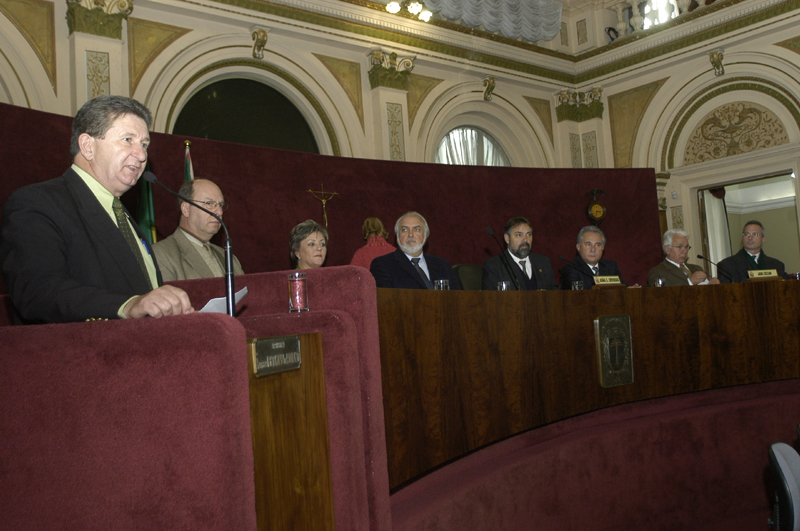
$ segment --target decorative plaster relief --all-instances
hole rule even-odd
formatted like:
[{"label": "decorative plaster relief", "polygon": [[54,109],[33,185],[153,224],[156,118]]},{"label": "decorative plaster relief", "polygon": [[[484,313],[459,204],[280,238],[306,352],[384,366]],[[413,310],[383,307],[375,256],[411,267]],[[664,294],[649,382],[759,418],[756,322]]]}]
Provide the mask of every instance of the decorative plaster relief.
[{"label": "decorative plaster relief", "polygon": [[257,26],[253,26],[250,30],[252,38],[254,42],[252,56],[256,59],[263,59],[263,51],[267,43],[268,39],[269,28],[266,28]]},{"label": "decorative plaster relief", "polygon": [[608,98],[610,125],[615,167],[620,168],[628,168],[632,166],[633,145],[642,119],[656,94],[662,86],[666,83],[667,79],[658,81],[617,94]]},{"label": "decorative plaster relief", "polygon": [[750,102],[734,102],[719,107],[704,117],[687,142],[683,165],[689,165],[754,151],[788,143],[788,135],[783,124],[776,115],[764,107]]},{"label": "decorative plaster relief", "polygon": [[122,20],[127,18],[133,10],[133,3],[129,0],[68,0],[67,22],[70,34],[77,32],[121,40],[122,36]]},{"label": "decorative plaster relief", "polygon": [[47,74],[55,93],[57,94],[56,58],[54,20],[54,3],[40,0],[1,0],[0,5],[0,10],[14,25],[22,34],[38,57]]},{"label": "decorative plaster relief", "polygon": [[493,92],[496,86],[496,78],[493,76],[485,76],[483,79],[483,86],[485,87],[484,92],[483,99],[486,101],[491,101]]},{"label": "decorative plaster relief", "polygon": [[570,133],[569,138],[570,152],[572,168],[582,168],[580,137],[578,134]]},{"label": "decorative plaster relief", "polygon": [[582,140],[584,168],[598,168],[599,166],[598,159],[596,131],[590,131],[582,135]]},{"label": "decorative plaster relief", "polygon": [[577,122],[582,122],[591,119],[603,117],[604,107],[601,98],[603,89],[599,87],[593,87],[589,92],[581,92],[564,89],[555,94],[557,122],[561,122],[567,120]]},{"label": "decorative plaster relief", "polygon": [[404,138],[402,114],[402,105],[394,103],[387,103],[387,118],[389,142],[390,160],[395,161],[404,161]]},{"label": "decorative plaster relief", "polygon": [[408,84],[408,78],[414,67],[415,56],[400,57],[396,52],[387,53],[379,48],[374,48],[367,54],[371,66],[368,72],[371,88],[383,87],[401,90],[407,90]]},{"label": "decorative plaster relief", "polygon": [[329,71],[342,88],[350,101],[359,119],[363,132],[365,127],[364,120],[364,113],[361,84],[360,63],[348,61],[341,59],[317,54],[313,54]]},{"label": "decorative plaster relief", "polygon": [[445,80],[413,74],[411,74],[408,79],[407,101],[409,117],[409,129],[413,126],[416,115],[420,108],[423,102],[434,88]]},{"label": "decorative plaster relief", "polygon": [[682,206],[678,205],[680,206],[670,207],[671,218],[672,220],[671,228],[678,230],[683,230],[684,226]]},{"label": "decorative plaster relief", "polygon": [[554,134],[553,129],[551,105],[548,100],[541,99],[523,96],[523,97],[531,106],[541,121],[549,136],[551,145],[554,145]]},{"label": "decorative plaster relief", "polygon": [[567,24],[563,22],[561,23],[560,36],[560,41],[562,46],[568,47],[569,45],[569,40],[568,35]]},{"label": "decorative plaster relief", "polygon": [[103,95],[110,95],[110,67],[109,54],[105,52],[90,51],[86,51],[86,71],[87,79],[88,99]]},{"label": "decorative plaster relief", "polygon": [[137,18],[128,18],[128,49],[130,94],[134,94],[144,72],[166,48],[178,39],[192,30]]},{"label": "decorative plaster relief", "polygon": [[582,19],[576,23],[576,27],[578,39],[578,46],[582,45],[588,42],[588,36],[587,23],[586,19]]}]

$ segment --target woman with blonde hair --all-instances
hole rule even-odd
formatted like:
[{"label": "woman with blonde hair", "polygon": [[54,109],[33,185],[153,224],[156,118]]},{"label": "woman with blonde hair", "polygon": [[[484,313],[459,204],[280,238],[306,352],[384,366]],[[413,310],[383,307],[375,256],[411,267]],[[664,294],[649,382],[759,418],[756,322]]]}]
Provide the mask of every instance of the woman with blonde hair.
[{"label": "woman with blonde hair", "polygon": [[371,263],[374,258],[393,252],[396,248],[387,242],[388,233],[380,219],[376,217],[369,217],[365,219],[362,228],[362,233],[365,240],[367,240],[367,244],[356,251],[349,265],[356,265],[369,269]]}]

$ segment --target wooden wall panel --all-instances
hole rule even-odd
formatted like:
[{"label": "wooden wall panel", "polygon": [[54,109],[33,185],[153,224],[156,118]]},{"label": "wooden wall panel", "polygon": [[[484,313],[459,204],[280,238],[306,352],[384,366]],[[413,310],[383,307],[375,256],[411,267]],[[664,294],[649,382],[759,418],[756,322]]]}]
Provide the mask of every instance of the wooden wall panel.
[{"label": "wooden wall panel", "polygon": [[[390,485],[393,489],[444,463],[514,434],[568,417],[627,402],[726,386],[800,377],[800,316],[800,283],[788,281],[716,286],[535,292],[448,292],[378,289],[378,306]],[[600,387],[594,333],[594,319],[600,315],[630,314],[633,352],[634,384],[607,389]]]}]

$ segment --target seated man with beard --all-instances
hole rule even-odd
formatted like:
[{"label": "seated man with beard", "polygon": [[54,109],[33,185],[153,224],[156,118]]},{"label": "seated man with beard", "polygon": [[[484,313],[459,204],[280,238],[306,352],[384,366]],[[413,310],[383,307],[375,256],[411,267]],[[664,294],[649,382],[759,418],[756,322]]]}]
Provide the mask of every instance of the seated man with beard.
[{"label": "seated man with beard", "polygon": [[542,255],[531,253],[532,227],[529,221],[523,217],[513,217],[505,225],[504,238],[508,248],[502,253],[490,258],[484,262],[482,274],[482,290],[497,290],[499,282],[503,281],[512,282],[511,289],[527,290],[558,289],[550,259]]},{"label": "seated man with beard", "polygon": [[416,212],[407,212],[398,219],[395,226],[395,231],[399,248],[388,254],[376,258],[371,262],[370,271],[375,278],[377,288],[433,289],[433,281],[438,280],[448,280],[450,289],[461,289],[456,277],[453,273],[449,261],[423,252],[423,247],[430,233],[427,222],[424,217]]}]

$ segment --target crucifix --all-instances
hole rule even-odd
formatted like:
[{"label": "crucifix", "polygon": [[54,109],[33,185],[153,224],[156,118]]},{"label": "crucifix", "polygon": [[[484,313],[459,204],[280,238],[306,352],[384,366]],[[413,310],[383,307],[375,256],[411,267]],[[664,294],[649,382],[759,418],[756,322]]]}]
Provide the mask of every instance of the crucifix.
[{"label": "crucifix", "polygon": [[337,192],[324,192],[324,186],[322,183],[319,191],[314,191],[310,189],[306,191],[311,193],[314,197],[322,202],[323,212],[323,219],[325,228],[327,231],[328,223],[326,209],[326,205],[327,201],[331,199],[334,195],[338,195]]}]

